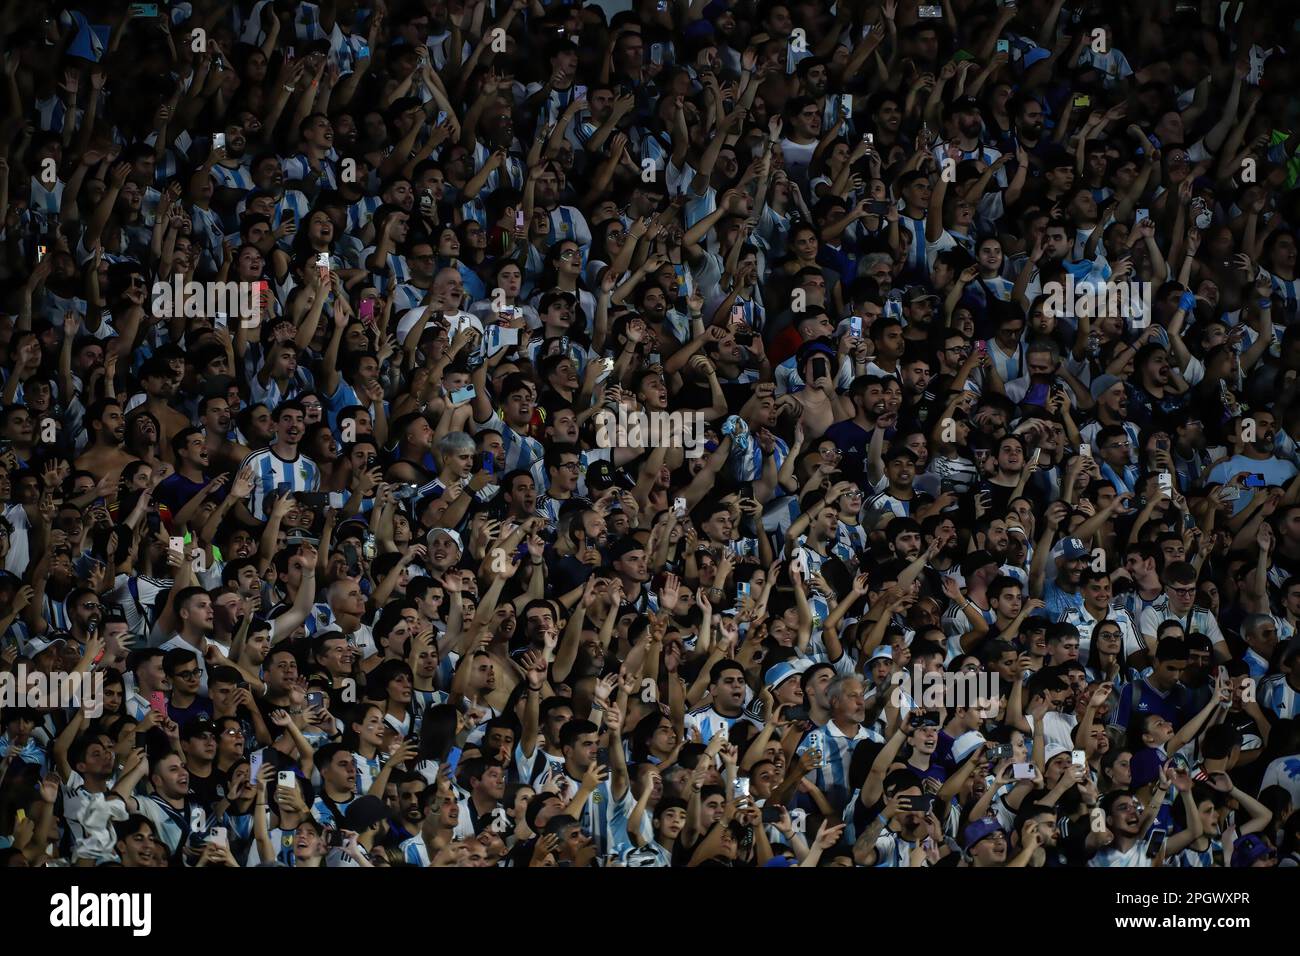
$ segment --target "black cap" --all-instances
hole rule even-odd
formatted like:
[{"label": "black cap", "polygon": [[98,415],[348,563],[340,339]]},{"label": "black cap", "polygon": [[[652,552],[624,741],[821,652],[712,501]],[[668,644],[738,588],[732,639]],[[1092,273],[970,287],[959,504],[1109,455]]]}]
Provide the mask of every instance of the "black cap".
[{"label": "black cap", "polygon": [[991,564],[1000,565],[998,559],[988,550],[980,549],[966,555],[961,562],[961,570],[963,577],[967,579],[979,569]]},{"label": "black cap", "polygon": [[186,722],[181,729],[180,736],[182,740],[189,740],[204,733],[211,733],[215,736],[217,732],[216,725],[206,716],[199,716]]},{"label": "black cap", "polygon": [[377,796],[367,794],[357,798],[349,805],[345,815],[345,827],[358,833],[362,833],[389,817],[389,809],[382,799]]},{"label": "black cap", "polygon": [[945,111],[947,116],[951,116],[965,112],[980,112],[980,106],[978,100],[972,96],[962,96],[949,103]]}]

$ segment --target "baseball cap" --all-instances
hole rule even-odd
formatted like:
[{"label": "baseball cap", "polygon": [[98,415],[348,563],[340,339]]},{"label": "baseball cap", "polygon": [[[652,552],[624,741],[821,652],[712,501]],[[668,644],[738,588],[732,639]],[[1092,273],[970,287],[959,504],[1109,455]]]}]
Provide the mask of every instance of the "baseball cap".
[{"label": "baseball cap", "polygon": [[1048,49],[1040,46],[1035,46],[1024,53],[1021,61],[1023,66],[1026,70],[1040,61],[1049,58],[1051,53]]},{"label": "baseball cap", "polygon": [[954,740],[951,751],[953,761],[957,764],[964,762],[987,739],[978,731],[971,730],[960,735]]},{"label": "baseball cap", "polygon": [[991,817],[984,817],[968,825],[963,834],[963,850],[968,852],[980,841],[991,836],[995,833],[1003,831],[997,820]]},{"label": "baseball cap", "polygon": [[908,287],[905,291],[903,297],[904,304],[910,304],[928,299],[939,301],[939,296],[926,287],[921,285],[914,285]]},{"label": "baseball cap", "polygon": [[1094,379],[1090,386],[1090,393],[1095,400],[1116,384],[1123,381],[1114,375],[1107,374],[1103,374]]},{"label": "baseball cap", "polygon": [[1045,748],[1044,759],[1044,765],[1053,759],[1063,753],[1072,753],[1071,748],[1059,743],[1051,743]]},{"label": "baseball cap", "polygon": [[215,724],[206,716],[200,716],[187,721],[181,729],[180,736],[182,740],[188,740],[209,732],[215,736],[217,732]]},{"label": "baseball cap", "polygon": [[1052,557],[1065,560],[1074,560],[1087,556],[1089,552],[1080,539],[1072,537],[1064,539],[1053,548]]},{"label": "baseball cap", "polygon": [[978,100],[972,96],[960,96],[949,104],[945,111],[946,115],[951,116],[965,112],[978,112],[980,108]]},{"label": "baseball cap", "polygon": [[615,485],[631,490],[634,486],[627,477],[614,468],[610,462],[602,460],[589,463],[585,475],[587,487],[590,491],[603,491]]},{"label": "baseball cap", "polygon": [[367,794],[357,798],[349,805],[345,815],[345,825],[347,829],[361,833],[389,817],[389,811],[387,805],[377,796]]},{"label": "baseball cap", "polygon": [[764,676],[764,683],[768,689],[773,690],[788,679],[799,676],[810,666],[810,662],[797,661],[783,661],[768,669]]},{"label": "baseball cap", "polygon": [[463,543],[459,533],[454,530],[445,528],[434,528],[428,534],[426,538],[427,545],[431,546],[435,538],[439,535],[445,535],[455,544],[457,548],[463,552]]},{"label": "baseball cap", "polygon": [[892,647],[886,646],[879,646],[872,654],[867,662],[869,666],[877,660],[883,659],[893,661]]},{"label": "baseball cap", "polygon": [[[791,867],[795,865],[789,858],[783,855],[771,857],[764,865],[765,868],[776,868]],[[1235,859],[1235,850],[1234,852],[1234,861]]]},{"label": "baseball cap", "polygon": [[984,549],[980,549],[970,553],[964,557],[961,563],[961,572],[964,578],[968,579],[980,568],[990,565],[1001,565],[998,559],[990,552]]},{"label": "baseball cap", "polygon": [[1231,862],[1231,867],[1249,867],[1259,860],[1276,855],[1276,851],[1267,844],[1261,837],[1255,834],[1249,834],[1238,838],[1233,846]]},{"label": "baseball cap", "polygon": [[35,638],[29,641],[27,645],[26,652],[27,656],[34,657],[58,645],[63,645],[67,643],[66,637],[52,635],[57,634],[66,634],[67,632],[59,632],[51,632],[51,636],[43,638]]}]

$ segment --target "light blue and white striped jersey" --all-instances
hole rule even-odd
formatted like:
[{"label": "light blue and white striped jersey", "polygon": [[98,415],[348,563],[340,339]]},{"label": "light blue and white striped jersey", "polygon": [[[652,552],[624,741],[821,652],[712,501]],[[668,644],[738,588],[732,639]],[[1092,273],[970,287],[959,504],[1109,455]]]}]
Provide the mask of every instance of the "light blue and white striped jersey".
[{"label": "light blue and white striped jersey", "polygon": [[1166,860],[1165,865],[1186,868],[1210,868],[1223,866],[1223,850],[1222,841],[1217,838],[1211,838],[1209,844],[1205,850],[1198,851],[1189,846],[1176,855]]},{"label": "light blue and white striped jersey", "polygon": [[735,717],[728,717],[717,712],[712,706],[696,708],[685,715],[684,724],[685,728],[694,728],[699,735],[699,742],[706,744],[718,731],[720,727],[725,726],[729,729],[739,721],[746,721],[761,729],[761,725],[757,723],[742,710],[741,714]]},{"label": "light blue and white striped jersey", "polygon": [[1137,840],[1127,851],[1121,851],[1113,847],[1106,847],[1099,851],[1088,861],[1087,866],[1099,868],[1148,868],[1152,867],[1152,861],[1146,856],[1146,839],[1142,838]]},{"label": "light blue and white striped jersey", "polygon": [[505,452],[505,472],[518,468],[529,469],[533,463],[544,458],[544,447],[537,440],[514,431],[494,412],[486,422],[475,422],[475,434],[485,430],[495,430],[501,434]]},{"label": "light blue and white striped jersey", "polygon": [[863,725],[858,727],[853,737],[849,737],[833,720],[807,733],[796,749],[796,757],[810,750],[821,749],[822,763],[814,772],[814,782],[822,791],[834,808],[841,808],[850,796],[849,773],[853,751],[860,741],[867,740],[883,743],[883,738],[879,734]]},{"label": "light blue and white striped jersey", "polygon": [[514,754],[514,765],[519,781],[528,784],[536,789],[545,785],[554,775],[563,773],[564,761],[562,757],[551,756],[539,744],[530,757],[525,755],[520,744],[516,743]]},{"label": "light blue and white striped jersey", "polygon": [[399,844],[399,849],[402,853],[405,862],[409,865],[428,868],[431,864],[426,843],[421,835],[417,834]]},{"label": "light blue and white striped jersey", "polygon": [[280,458],[269,446],[249,455],[241,465],[240,470],[247,468],[253,472],[253,490],[248,502],[249,512],[260,521],[267,521],[266,499],[268,494],[285,485],[290,493],[318,491],[320,484],[320,469],[312,460],[301,454],[291,461]]},{"label": "light blue and white striped jersey", "polygon": [[1267,678],[1260,683],[1257,692],[1257,699],[1261,707],[1270,711],[1280,718],[1294,718],[1300,715],[1300,700],[1296,690],[1290,686],[1285,675],[1278,674]]},{"label": "light blue and white striped jersey", "polygon": [[286,183],[313,180],[323,188],[338,190],[338,179],[334,164],[338,161],[332,149],[329,154],[320,161],[321,172],[317,173],[311,169],[309,158],[303,153],[299,153],[294,156],[281,159],[283,179]]},{"label": "light blue and white striped jersey", "polygon": [[[751,437],[748,448],[743,450],[733,448],[730,458],[733,473],[737,481],[755,481],[761,477],[766,463],[766,456],[756,440]],[[789,452],[788,446],[784,440],[774,436],[775,446],[773,453],[776,469],[780,469]]]},{"label": "light blue and white striped jersey", "polygon": [[1285,314],[1287,323],[1294,321],[1300,308],[1300,279],[1286,280],[1261,268],[1262,272],[1270,277],[1274,294],[1282,299],[1282,310]]},{"label": "light blue and white striped jersey", "polygon": [[382,198],[377,195],[372,196],[364,196],[356,202],[349,206],[347,210],[347,231],[354,233],[360,233],[370,222],[376,209],[382,204]]},{"label": "light blue and white striped jersey", "polygon": [[231,168],[218,163],[212,166],[209,174],[218,188],[238,189],[246,192],[253,189],[254,185],[248,160],[244,160],[237,167]]},{"label": "light blue and white striped jersey", "polygon": [[926,237],[927,217],[913,218],[906,215],[902,210],[901,202],[899,225],[905,227],[912,233],[910,246],[907,251],[906,264],[911,270],[928,270]]},{"label": "light blue and white striped jersey", "polygon": [[[629,786],[621,798],[616,798],[612,791],[612,775],[596,787],[588,798],[580,813],[579,822],[592,836],[599,858],[614,854],[621,854],[632,844],[627,832],[627,824],[636,802]],[[562,778],[568,781],[567,793],[574,796],[581,787],[581,781],[568,774],[567,770],[561,769]]]},{"label": "light blue and white striped jersey", "polygon": [[584,256],[592,240],[588,224],[584,216],[576,207],[557,205],[548,215],[549,228],[548,246],[561,241],[572,241],[582,247]]}]

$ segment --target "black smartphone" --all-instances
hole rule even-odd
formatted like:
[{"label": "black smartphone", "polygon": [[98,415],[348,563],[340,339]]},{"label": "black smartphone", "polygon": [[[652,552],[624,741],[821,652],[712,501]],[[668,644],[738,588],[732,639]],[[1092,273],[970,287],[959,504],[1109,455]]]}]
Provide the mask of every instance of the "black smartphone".
[{"label": "black smartphone", "polygon": [[734,338],[737,344],[746,347],[752,345],[754,338],[754,333],[750,332],[734,332]]},{"label": "black smartphone", "polygon": [[783,710],[784,719],[794,722],[808,721],[810,718],[810,712],[808,707],[804,705],[786,706]]},{"label": "black smartphone", "polygon": [[906,795],[899,798],[898,804],[900,811],[926,813],[932,808],[934,794],[924,793],[919,795]]},{"label": "black smartphone", "polygon": [[330,493],[325,492],[300,492],[295,496],[295,500],[301,505],[308,508],[322,508],[329,504]]},{"label": "black smartphone", "polygon": [[830,373],[829,368],[829,363],[825,357],[818,357],[813,359],[812,365],[814,377],[814,380],[829,377]]},{"label": "black smartphone", "polygon": [[763,824],[776,824],[780,822],[782,818],[782,807],[779,805],[769,805],[764,806],[761,810],[761,819]]},{"label": "black smartphone", "polygon": [[1152,830],[1148,839],[1146,851],[1146,856],[1150,859],[1154,859],[1158,857],[1163,849],[1167,834],[1166,830],[1157,828]]}]

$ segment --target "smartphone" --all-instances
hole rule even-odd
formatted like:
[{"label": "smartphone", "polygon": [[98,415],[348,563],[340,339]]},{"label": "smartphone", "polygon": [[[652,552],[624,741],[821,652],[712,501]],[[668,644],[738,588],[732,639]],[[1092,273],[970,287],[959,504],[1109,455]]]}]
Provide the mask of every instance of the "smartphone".
[{"label": "smartphone", "polygon": [[452,392],[449,397],[453,404],[458,405],[470,400],[476,396],[476,389],[472,384]]},{"label": "smartphone", "polygon": [[1092,449],[1090,443],[1085,442],[1079,445],[1078,453],[1081,457],[1090,458],[1092,457]]},{"label": "smartphone", "polygon": [[329,253],[319,253],[316,257],[316,266],[322,272],[322,277],[330,271],[330,257]]},{"label": "smartphone", "polygon": [[899,809],[908,812],[927,813],[933,806],[934,794],[924,793],[919,795],[907,795],[900,797],[898,803]]},{"label": "smartphone", "polygon": [[153,4],[135,3],[128,6],[128,15],[133,18],[158,18],[158,4]]},{"label": "smartphone", "polygon": [[1158,475],[1158,485],[1160,492],[1167,496],[1172,493],[1172,478],[1167,472],[1163,472]]},{"label": "smartphone", "polygon": [[924,19],[942,19],[943,13],[941,5],[921,5],[918,10],[918,17]]},{"label": "smartphone", "polygon": [[1087,765],[1086,753],[1082,750],[1073,750],[1071,754],[1071,762],[1074,767],[1086,767]]},{"label": "smartphone", "polygon": [[1035,766],[1031,763],[1017,763],[1013,765],[1013,777],[1017,780],[1032,780],[1035,776]]},{"label": "smartphone", "polygon": [[1136,226],[1149,219],[1149,210],[1145,208],[1140,208],[1135,211],[1134,225]]},{"label": "smartphone", "polygon": [[686,517],[687,505],[686,499],[682,497],[677,497],[674,501],[674,510],[675,516],[679,519],[683,519]]},{"label": "smartphone", "polygon": [[525,214],[523,208],[518,208],[516,212],[515,221],[516,229],[522,229],[525,225]]},{"label": "smartphone", "polygon": [[584,85],[576,85],[574,88],[574,100],[577,101],[586,99],[588,94],[588,87]]},{"label": "smartphone", "polygon": [[750,332],[736,332],[734,335],[734,339],[737,344],[746,347],[750,346],[754,340],[754,334]]},{"label": "smartphone", "polygon": [[742,582],[737,585],[737,602],[742,601],[751,595],[751,584],[748,582]]},{"label": "smartphone", "polygon": [[1090,95],[1080,94],[1073,97],[1073,105],[1075,109],[1089,108],[1091,105],[1091,100]]},{"label": "smartphone", "polygon": [[207,843],[225,847],[228,846],[228,841],[227,828],[218,826],[215,826],[210,829],[208,834]]},{"label": "smartphone", "polygon": [[813,360],[812,365],[814,380],[829,377],[830,373],[829,368],[829,362],[823,357],[818,357]]},{"label": "smartphone", "polygon": [[161,691],[157,691],[150,694],[148,700],[150,709],[164,717],[168,717],[166,699],[166,695]]},{"label": "smartphone", "polygon": [[731,310],[730,319],[732,323],[746,324],[744,307],[741,305],[733,305]]},{"label": "smartphone", "polygon": [[280,771],[277,775],[277,788],[296,789],[297,786],[294,771]]},{"label": "smartphone", "polygon": [[1235,501],[1239,500],[1241,493],[1240,487],[1232,486],[1226,486],[1222,496],[1222,501]]},{"label": "smartphone", "polygon": [[728,744],[730,742],[729,737],[729,725],[724,723],[719,726],[715,732],[715,736],[720,737],[724,744]]},{"label": "smartphone", "polygon": [[1168,451],[1170,447],[1170,441],[1166,438],[1156,438],[1155,445],[1158,450],[1164,451]]},{"label": "smartphone", "polygon": [[601,360],[602,364],[602,370],[597,379],[598,384],[607,380],[612,373],[615,364],[614,359],[607,357]]},{"label": "smartphone", "polygon": [[264,761],[264,751],[259,749],[252,754],[249,759],[250,772],[249,779],[251,783],[256,784],[257,779]]},{"label": "smartphone", "polygon": [[765,824],[774,825],[780,822],[782,818],[782,808],[780,805],[766,804],[761,808],[761,821]]},{"label": "smartphone", "polygon": [[[662,65],[663,61],[663,47],[662,43],[654,43],[650,45],[650,63],[657,65]],[[660,7],[664,6],[661,2]]]},{"label": "smartphone", "polygon": [[169,549],[173,551],[180,552],[183,556],[184,552],[185,539],[181,536],[171,536],[169,542]]},{"label": "smartphone", "polygon": [[38,245],[36,252],[36,262],[39,263],[44,259],[48,252],[48,247],[45,245]]},{"label": "smartphone", "polygon": [[1013,749],[1011,744],[999,744],[989,747],[986,751],[986,757],[990,762],[995,763],[1005,760],[1013,756]]},{"label": "smartphone", "polygon": [[224,132],[213,133],[212,140],[212,149],[224,149],[226,146],[226,137]]},{"label": "smartphone", "polygon": [[489,452],[482,453],[482,470],[489,474],[493,474],[495,467],[495,461],[493,453]]},{"label": "smartphone", "polygon": [[750,797],[750,780],[748,776],[739,777],[734,781],[733,788],[734,797]]},{"label": "smartphone", "polygon": [[375,312],[375,299],[369,298],[362,300],[359,305],[359,316],[362,321],[368,321],[373,319]]},{"label": "smartphone", "polygon": [[1167,835],[1167,831],[1162,828],[1157,828],[1152,830],[1148,838],[1146,850],[1146,855],[1148,859],[1156,859],[1162,852]]},{"label": "smartphone", "polygon": [[1009,53],[1009,41],[1004,39],[999,39],[996,43],[996,53]]},{"label": "smartphone", "polygon": [[1260,473],[1249,473],[1243,481],[1244,486],[1250,488],[1260,488],[1266,486],[1266,480],[1264,474]]},{"label": "smartphone", "polygon": [[315,710],[321,708],[325,705],[325,694],[320,691],[311,691],[306,696],[306,702],[308,709]]},{"label": "smartphone", "polygon": [[863,325],[862,318],[858,316],[850,316],[850,335],[861,338],[863,332]]},{"label": "smartphone", "polygon": [[863,134],[862,138],[862,142],[868,145],[874,145],[874,133],[868,132]]}]

